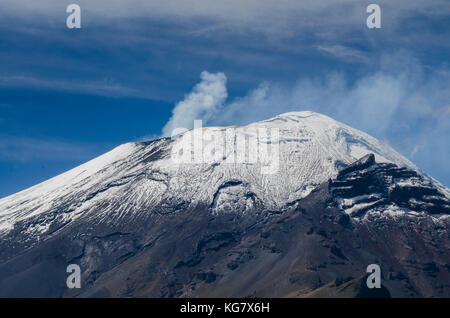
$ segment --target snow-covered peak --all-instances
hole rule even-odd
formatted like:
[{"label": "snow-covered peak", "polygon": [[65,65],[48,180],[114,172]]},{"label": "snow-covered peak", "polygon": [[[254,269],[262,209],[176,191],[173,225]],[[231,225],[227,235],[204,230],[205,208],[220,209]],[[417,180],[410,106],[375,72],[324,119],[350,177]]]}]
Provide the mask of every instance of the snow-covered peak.
[{"label": "snow-covered peak", "polygon": [[[5,233],[27,220],[34,220],[33,226],[26,229],[31,232],[44,232],[49,228],[45,225],[57,217],[62,224],[85,216],[86,221],[101,220],[112,223],[119,222],[130,215],[134,217],[153,210],[159,213],[171,213],[183,210],[200,203],[210,207],[212,214],[223,213],[232,210],[244,213],[259,203],[270,209],[280,209],[290,202],[306,196],[318,185],[336,176],[341,168],[370,153],[375,154],[377,162],[390,162],[419,171],[417,167],[386,144],[365,133],[350,127],[324,115],[308,111],[287,113],[242,127],[207,127],[192,130],[173,140],[165,138],[145,143],[128,143],[59,176],[24,191],[0,200],[0,233]],[[201,156],[198,156],[198,143],[192,147],[192,141],[201,136]],[[185,160],[187,154],[192,160]]]},{"label": "snow-covered peak", "polygon": [[357,160],[369,153],[374,153],[377,162],[392,162],[402,166],[406,166],[418,171],[418,169],[413,163],[403,156],[398,153],[387,144],[373,137],[368,134],[337,121],[330,117],[313,111],[297,111],[284,113],[263,121],[254,123],[248,126],[262,126],[277,127],[283,130],[285,140],[290,135],[301,133],[309,134],[325,147],[331,146],[330,151],[337,150],[340,154],[346,148],[346,154],[351,156],[350,162]]}]

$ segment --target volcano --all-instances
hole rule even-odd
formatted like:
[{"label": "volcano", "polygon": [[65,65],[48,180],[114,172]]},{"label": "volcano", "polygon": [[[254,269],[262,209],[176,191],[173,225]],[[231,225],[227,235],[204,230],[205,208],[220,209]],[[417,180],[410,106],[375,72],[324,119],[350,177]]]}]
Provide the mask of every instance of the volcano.
[{"label": "volcano", "polygon": [[[0,200],[0,297],[373,297],[450,297],[450,191],[389,146],[369,135],[318,113],[306,111],[288,113],[243,127],[208,127],[195,129],[176,137],[122,145],[95,159],[50,180]],[[373,290],[366,287],[367,267],[371,264],[379,264],[382,275],[382,288]],[[66,284],[68,264],[78,264],[81,269],[82,285],[80,289],[69,289]],[[202,137],[202,160],[175,160],[181,158],[195,158],[195,140],[199,133]],[[241,149],[245,155],[237,160]],[[272,134],[257,134],[267,130]]]}]

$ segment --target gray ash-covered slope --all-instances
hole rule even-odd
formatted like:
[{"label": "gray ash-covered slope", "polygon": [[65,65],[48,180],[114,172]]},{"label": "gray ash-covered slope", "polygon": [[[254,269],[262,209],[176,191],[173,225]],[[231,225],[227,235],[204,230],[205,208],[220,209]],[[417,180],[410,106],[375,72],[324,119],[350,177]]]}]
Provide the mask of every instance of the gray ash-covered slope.
[{"label": "gray ash-covered slope", "polygon": [[[280,129],[280,168],[276,175],[261,175],[260,166],[224,163],[176,165],[170,161],[171,151],[180,140],[161,139],[154,142],[126,144],[86,164],[28,190],[0,200],[0,297],[8,296],[181,297],[213,296],[222,297],[367,297],[374,296],[415,297],[450,297],[450,278],[449,201],[448,190],[393,150],[370,136],[319,114],[302,112],[281,115],[269,120],[238,128],[238,133],[246,134],[247,127],[276,127]],[[374,291],[365,288],[366,266],[374,263],[381,265],[383,289]],[[68,290],[66,286],[66,266],[75,263],[82,268],[82,290]],[[216,127],[203,130],[221,130]]]}]

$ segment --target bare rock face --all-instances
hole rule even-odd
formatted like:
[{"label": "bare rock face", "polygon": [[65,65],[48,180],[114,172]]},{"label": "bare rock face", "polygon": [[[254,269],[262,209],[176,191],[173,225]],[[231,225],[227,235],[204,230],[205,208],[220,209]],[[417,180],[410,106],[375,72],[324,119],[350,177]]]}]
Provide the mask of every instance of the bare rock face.
[{"label": "bare rock face", "polygon": [[[450,203],[447,189],[389,148],[385,148],[372,137],[318,114],[304,112],[285,114],[254,125],[274,125],[286,132],[281,139],[279,175],[261,176],[254,167],[227,166],[224,162],[176,167],[170,163],[170,152],[176,141],[162,139],[146,143],[124,145],[95,160],[35,187],[0,201],[0,297],[283,297],[450,297]],[[66,285],[68,264],[78,264],[82,271],[82,289],[68,289]],[[379,264],[382,276],[382,289],[368,289],[366,267],[371,264]],[[363,151],[362,158],[354,158]]]},{"label": "bare rock face", "polygon": [[389,163],[375,163],[375,158],[373,154],[369,154],[349,166],[338,173],[336,180],[330,182],[329,186],[335,200],[346,212],[354,217],[363,217],[367,211],[377,211],[380,213],[401,213],[407,211],[413,211],[424,214],[446,215],[450,215],[450,200],[434,186],[430,181],[426,180],[415,171]]}]

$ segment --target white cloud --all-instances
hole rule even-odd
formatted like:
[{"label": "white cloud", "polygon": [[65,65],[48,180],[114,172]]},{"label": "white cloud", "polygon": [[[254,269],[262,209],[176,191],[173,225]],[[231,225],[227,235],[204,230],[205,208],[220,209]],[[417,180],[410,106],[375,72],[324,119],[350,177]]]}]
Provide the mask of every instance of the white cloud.
[{"label": "white cloud", "polygon": [[[149,19],[159,19],[183,22],[214,21],[215,25],[221,28],[236,30],[244,28],[263,32],[267,34],[278,34],[291,33],[304,28],[318,28],[323,25],[323,30],[337,29],[347,26],[355,27],[360,26],[365,28],[366,6],[370,3],[364,3],[359,0],[344,0],[338,1],[332,0],[310,1],[286,0],[232,0],[222,1],[200,0],[172,0],[168,1],[152,0],[145,1],[139,0],[78,0],[77,4],[81,6],[86,25],[104,22],[109,19],[114,23],[123,18],[147,17]],[[399,0],[395,1],[387,0],[378,0],[377,4],[381,5],[383,17],[383,25],[390,26],[394,24],[401,25],[403,18],[419,13],[444,16],[450,12],[447,0]],[[29,20],[44,16],[52,16],[64,21],[66,3],[56,0],[42,0],[38,1],[22,0],[2,0],[0,6],[0,12],[5,12],[9,16],[13,14],[23,17],[27,16]],[[214,27],[210,30],[216,31]]]},{"label": "white cloud", "polygon": [[366,53],[352,48],[337,44],[328,46],[326,45],[321,45],[317,46],[317,50],[324,52],[337,58],[345,61],[354,62],[363,62],[368,63],[370,60]]},{"label": "white cloud", "polygon": [[226,81],[227,79],[223,73],[217,73],[215,74],[205,71],[201,73],[201,82],[196,85],[191,93],[185,96],[185,99],[177,104],[173,110],[172,116],[163,129],[163,136],[171,136],[174,129],[181,128],[189,129],[193,128],[193,121],[201,118],[205,124],[209,119],[215,115],[223,104],[227,97]]},{"label": "white cloud", "polygon": [[227,97],[226,78],[223,73],[211,74],[205,71],[201,74],[202,80],[184,100],[178,103],[174,109],[172,118],[166,125],[165,129],[179,127],[192,128],[194,119],[201,119],[206,123],[217,125],[247,124],[254,121],[266,119],[281,113],[298,110],[311,110],[323,113],[361,129],[365,130],[382,138],[383,134],[391,130],[393,122],[402,122],[413,116],[425,117],[437,120],[442,120],[450,115],[448,103],[450,92],[450,72],[442,68],[433,76],[424,76],[422,65],[405,51],[400,51],[384,55],[380,61],[373,61],[378,70],[352,81],[339,73],[331,73],[323,77],[305,76],[299,78],[295,84],[289,85],[272,82],[264,82],[244,96],[225,102]]}]

